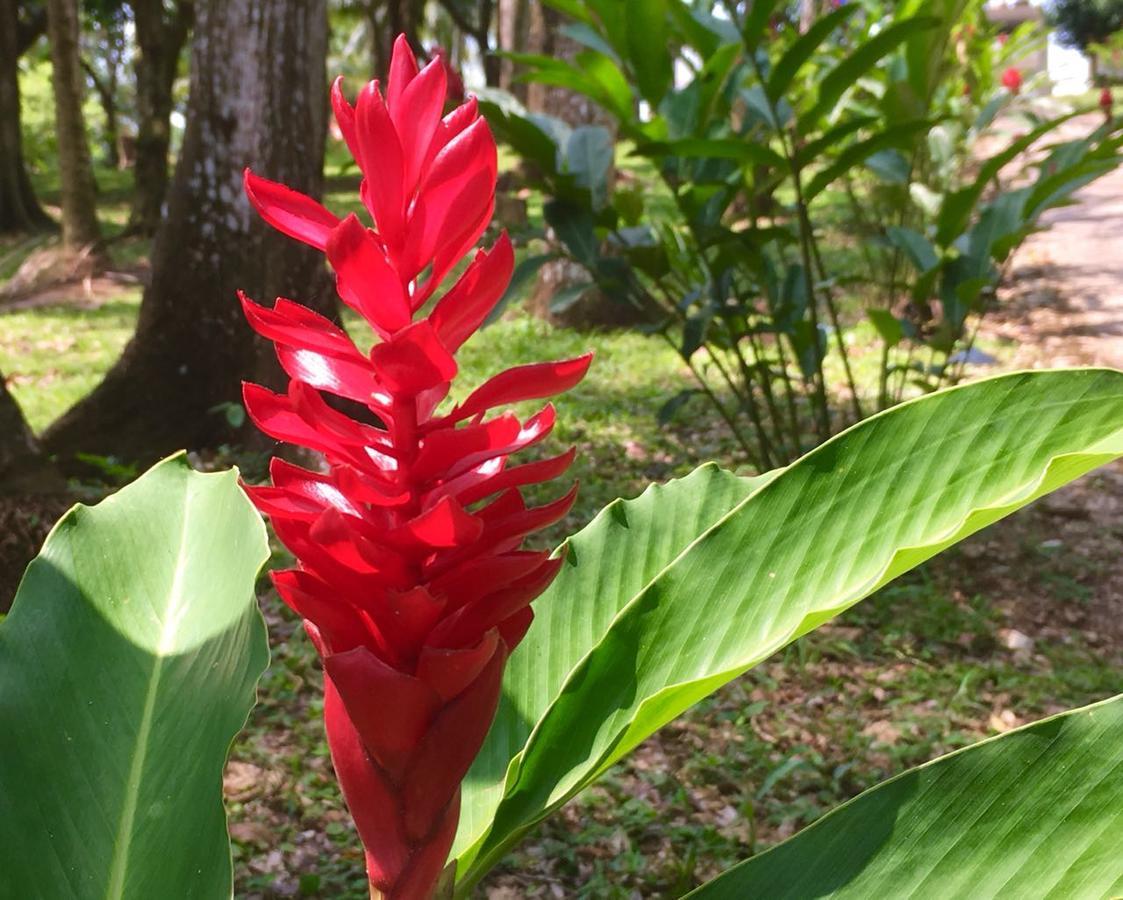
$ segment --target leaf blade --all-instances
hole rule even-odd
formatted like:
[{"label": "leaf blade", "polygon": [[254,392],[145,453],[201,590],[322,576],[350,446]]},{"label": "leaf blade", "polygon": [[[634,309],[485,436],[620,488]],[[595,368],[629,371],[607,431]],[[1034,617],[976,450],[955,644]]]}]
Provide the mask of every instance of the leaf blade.
[{"label": "leaf blade", "polygon": [[[562,685],[541,691],[512,679],[504,684],[520,698],[519,722],[501,708],[499,729],[507,738],[525,732],[536,708],[542,710],[526,743],[484,747],[493,757],[476,782],[465,786],[465,824],[458,842],[464,886],[470,885],[524,832],[659,727],[706,694],[942,549],[1084,472],[1123,453],[1123,374],[1104,369],[1005,375],[912,401],[861,423],[794,463],[747,497],[664,566],[634,597],[609,599],[615,616],[599,637],[584,635],[589,648]],[[566,624],[597,613],[595,601],[578,608],[570,597],[612,598],[614,587],[597,582],[604,563],[583,565],[581,555],[590,549],[580,535],[569,542],[577,557],[538,604],[539,616],[529,635],[536,662],[549,655],[553,603],[565,610]],[[633,547],[615,563],[624,571],[638,554]],[[504,757],[509,761],[501,790],[494,780]],[[502,793],[487,831],[491,807]]]},{"label": "leaf blade", "polygon": [[695,900],[723,900],[748,896],[789,897],[853,897],[890,895],[900,898],[970,896],[981,900],[1002,896],[1034,897],[1113,897],[1123,886],[1123,868],[1116,849],[1123,830],[1123,700],[1121,696],[1055,716],[941,757],[876,786],[834,810],[784,843],[740,864],[687,895]]},{"label": "leaf blade", "polygon": [[14,896],[126,897],[159,895],[172,883],[197,897],[230,897],[233,873],[221,799],[221,772],[227,749],[252,707],[256,682],[268,659],[263,623],[252,588],[256,571],[268,556],[263,524],[238,487],[235,473],[198,475],[181,456],[168,459],[97,507],[76,507],[59,522],[24,578],[9,617],[0,626],[0,677],[6,685],[0,705],[0,791],[6,802],[0,836],[11,855],[1,879]]}]

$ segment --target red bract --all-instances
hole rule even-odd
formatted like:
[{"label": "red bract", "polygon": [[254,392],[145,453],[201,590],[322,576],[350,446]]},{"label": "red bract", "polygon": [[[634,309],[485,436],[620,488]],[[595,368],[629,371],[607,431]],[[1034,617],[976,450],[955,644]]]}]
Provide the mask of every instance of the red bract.
[{"label": "red bract", "polygon": [[1003,72],[1001,80],[1002,85],[1009,91],[1014,94],[1019,93],[1023,82],[1023,79],[1019,69],[1015,67],[1009,67]]},{"label": "red bract", "polygon": [[[573,387],[587,371],[591,357],[510,368],[438,412],[457,373],[456,351],[492,311],[511,277],[514,251],[504,233],[488,251],[479,250],[450,289],[433,301],[440,283],[479,240],[492,215],[496,174],[496,144],[473,99],[444,115],[447,72],[439,59],[419,71],[404,38],[397,39],[385,96],[374,81],[349,105],[336,82],[331,97],[340,131],[362,171],[361,197],[376,226],[369,229],[353,214],[341,219],[311,199],[246,171],[248,198],[269,224],[327,254],[342,300],[366,320],[380,339],[369,354],[362,353],[340,327],[297,303],[278,298],[271,310],[242,298],[252,328],[275,343],[281,367],[292,378],[284,395],[246,384],[245,406],[258,427],[274,438],[316,450],[327,460],[326,472],[313,472],[274,458],[271,485],[247,490],[300,564],[273,576],[280,595],[302,618],[324,662],[326,732],[340,783],[365,847],[372,893],[390,898],[429,898],[441,874],[457,825],[461,781],[481,746],[497,706],[504,663],[531,623],[530,603],[553,579],[562,560],[520,548],[527,534],[555,522],[569,511],[575,490],[543,506],[527,507],[519,489],[563,474],[574,452],[510,467],[507,457],[546,438],[556,419],[550,404],[523,422],[509,412],[487,418],[494,407],[548,397]],[[327,404],[321,391],[363,404],[373,416],[356,420]]]}]

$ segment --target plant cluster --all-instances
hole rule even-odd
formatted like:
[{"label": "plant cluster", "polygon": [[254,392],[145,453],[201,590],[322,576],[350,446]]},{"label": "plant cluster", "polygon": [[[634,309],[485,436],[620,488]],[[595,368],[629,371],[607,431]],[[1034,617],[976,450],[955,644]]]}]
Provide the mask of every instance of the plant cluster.
[{"label": "plant cluster", "polygon": [[[341,329],[293,301],[243,305],[253,327],[272,341],[291,385],[284,395],[247,385],[247,411],[266,433],[322,454],[322,472],[274,460],[271,485],[243,489],[234,473],[200,474],[173,456],[94,508],[76,507],[61,520],[24,576],[11,613],[0,625],[0,847],[0,895],[7,897],[230,897],[231,861],[220,792],[223,758],[252,706],[269,651],[253,587],[269,548],[259,508],[298,562],[273,576],[279,593],[302,618],[323,660],[326,737],[343,794],[364,846],[371,897],[394,900],[465,897],[523,836],[661,727],[704,697],[943,549],[1093,468],[1123,456],[1123,372],[1089,369],[1008,375],[933,393],[866,419],[780,470],[745,478],[706,464],[687,477],[614,502],[554,554],[522,550],[524,536],[563,514],[572,496],[527,509],[519,488],[561,475],[573,453],[507,468],[508,456],[546,437],[553,419],[549,408],[525,421],[491,409],[568,390],[585,374],[589,358],[507,369],[455,404],[444,402],[457,371],[454,354],[499,300],[514,263],[505,239],[475,257],[438,299],[440,283],[479,240],[492,214],[496,145],[471,101],[442,116],[447,84],[439,60],[421,71],[400,42],[385,95],[371,83],[353,107],[335,92],[336,119],[365,177],[360,196],[376,227],[337,217],[312,199],[247,172],[245,185],[260,214],[276,228],[327,253],[341,297],[372,326],[378,341],[364,354]],[[1123,694],[966,748],[873,788],[786,842],[690,892],[703,900],[751,896],[1112,897],[1123,884]],[[358,406],[351,416],[329,404],[323,393]]]},{"label": "plant cluster", "polygon": [[[498,135],[520,154],[528,180],[544,192],[548,250],[523,262],[531,268],[559,253],[581,265],[588,278],[554,298],[557,310],[591,289],[637,309],[642,327],[673,343],[698,384],[666,401],[662,415],[670,418],[697,394],[714,405],[740,442],[747,460],[760,470],[787,462],[837,430],[913,394],[956,383],[979,354],[973,341],[1013,252],[1049,208],[1065,203],[1076,189],[1118,165],[1123,132],[1110,120],[1080,140],[1055,141],[1068,115],[1040,117],[1022,91],[1023,76],[1013,62],[1037,39],[1025,27],[1000,44],[975,0],[912,0],[902,4],[850,3],[838,6],[801,33],[786,22],[776,2],[726,3],[709,12],[685,2],[550,1],[571,18],[564,31],[583,47],[574,60],[514,54],[527,79],[567,88],[594,100],[611,119],[615,133],[602,126],[569,127],[557,120],[527,112],[497,93],[483,107]],[[999,116],[1024,123],[1024,131],[980,159],[980,137],[990,137]],[[876,362],[855,351],[847,336],[864,319],[882,344]],[[612,180],[613,161],[619,149],[650,162]]]}]

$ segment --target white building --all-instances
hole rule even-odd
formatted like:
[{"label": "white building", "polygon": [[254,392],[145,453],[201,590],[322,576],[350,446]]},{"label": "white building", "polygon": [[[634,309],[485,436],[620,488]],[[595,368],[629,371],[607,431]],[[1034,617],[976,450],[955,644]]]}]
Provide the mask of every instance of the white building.
[{"label": "white building", "polygon": [[[1087,57],[1077,49],[1061,46],[1054,31],[1049,31],[1044,52],[1033,54],[1020,64],[1025,70],[1025,74],[1046,70],[1055,95],[1081,94],[1092,88],[1091,64]],[[1010,31],[1025,21],[1043,21],[1043,0],[993,0],[986,7],[988,18]]]}]

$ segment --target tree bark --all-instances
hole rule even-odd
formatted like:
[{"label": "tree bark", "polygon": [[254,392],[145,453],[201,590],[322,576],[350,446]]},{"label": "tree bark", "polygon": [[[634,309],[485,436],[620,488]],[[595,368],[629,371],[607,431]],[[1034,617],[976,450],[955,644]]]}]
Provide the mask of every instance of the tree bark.
[{"label": "tree bark", "polygon": [[98,96],[106,120],[104,139],[105,159],[106,165],[116,168],[121,166],[120,130],[118,122],[116,62],[110,49],[107,58],[109,69],[103,78],[87,60],[81,60],[82,69],[90,79]]},{"label": "tree bark", "polygon": [[203,0],[198,5],[191,63],[191,84],[186,133],[169,200],[168,217],[156,235],[151,283],[144,294],[136,334],[102,384],[49,428],[42,439],[47,450],[67,460],[77,449],[144,462],[180,447],[213,446],[232,437],[231,427],[216,405],[239,402],[241,380],[260,377],[264,349],[244,321],[235,293],[239,289],[265,303],[282,294],[320,308],[334,310],[334,297],[315,297],[325,278],[321,255],[267,228],[251,210],[242,190],[243,166],[314,196],[321,191],[327,105],[325,67],[327,28],[325,0]]},{"label": "tree bark", "polygon": [[416,55],[424,55],[418,33],[425,0],[367,0],[368,23],[371,35],[371,53],[372,77],[385,80],[391,58],[393,44],[399,34],[405,34]]},{"label": "tree bark", "polygon": [[[577,328],[618,327],[649,320],[647,316],[618,299],[605,296],[600,290],[591,290],[561,314],[552,314],[549,304],[555,295],[574,284],[589,281],[589,276],[582,266],[569,260],[550,261],[540,269],[529,305],[531,311],[558,324]],[[610,130],[615,138],[616,126],[613,118],[588,98],[564,87],[531,83],[525,104],[530,111],[541,113],[560,119],[572,127],[600,125]],[[538,0],[531,2],[527,52],[545,55],[572,62],[583,47],[579,43],[561,32],[561,26],[567,21],[556,10],[546,7]],[[608,178],[610,187],[614,176],[610,170]]]},{"label": "tree bark", "polygon": [[[531,0],[498,0],[498,43],[501,50],[508,52],[529,52],[530,44],[531,10]],[[509,59],[499,58],[499,87],[511,93],[523,103],[527,101],[528,85],[515,81],[516,71],[515,63]]]},{"label": "tree bark", "polygon": [[45,31],[46,19],[44,14],[36,20],[20,21],[17,0],[0,0],[0,232],[41,230],[54,227],[54,223],[41,208],[33,191],[23,158],[20,116],[20,97],[18,75],[18,58]]},{"label": "tree bark", "polygon": [[3,374],[0,372],[0,494],[41,490],[59,490],[64,486],[61,477],[44,458],[16,400],[7,389]]},{"label": "tree bark", "polygon": [[178,0],[171,15],[166,13],[163,0],[133,0],[136,43],[135,70],[138,125],[134,171],[134,191],[129,227],[143,233],[154,234],[160,222],[168,185],[170,130],[170,117],[173,105],[172,93],[180,56],[193,20],[194,4],[188,0]]},{"label": "tree bark", "polygon": [[67,248],[76,249],[100,242],[101,235],[96,213],[96,185],[92,169],[82,106],[84,81],[79,58],[79,28],[77,0],[47,0],[48,23],[60,175],[63,242]]}]

